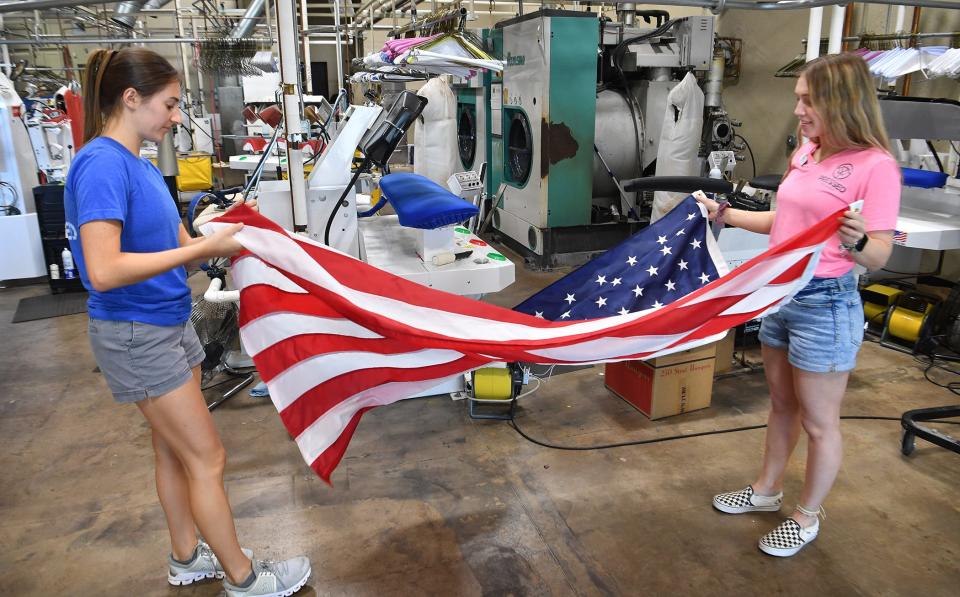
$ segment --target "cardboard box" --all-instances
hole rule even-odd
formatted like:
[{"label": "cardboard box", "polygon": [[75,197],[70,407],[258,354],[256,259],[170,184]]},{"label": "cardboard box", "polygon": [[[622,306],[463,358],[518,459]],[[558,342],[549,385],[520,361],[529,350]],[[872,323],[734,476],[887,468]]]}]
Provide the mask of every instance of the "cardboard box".
[{"label": "cardboard box", "polygon": [[647,361],[627,361],[607,364],[605,368],[605,386],[653,420],[708,407],[711,401],[715,361],[716,344],[706,346]]},{"label": "cardboard box", "polygon": [[730,329],[724,339],[716,342],[716,361],[714,375],[718,375],[726,372],[732,369],[734,353],[735,335],[735,331]]}]

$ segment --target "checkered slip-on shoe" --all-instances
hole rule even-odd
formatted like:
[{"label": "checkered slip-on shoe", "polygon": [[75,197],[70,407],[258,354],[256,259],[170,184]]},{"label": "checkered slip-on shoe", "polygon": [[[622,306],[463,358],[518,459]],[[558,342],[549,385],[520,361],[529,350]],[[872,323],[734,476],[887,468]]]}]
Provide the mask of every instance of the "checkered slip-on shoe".
[{"label": "checkered slip-on shoe", "polygon": [[767,554],[780,557],[787,557],[792,556],[817,537],[819,529],[819,519],[813,526],[805,528],[790,517],[777,527],[759,540],[759,549]]},{"label": "checkered slip-on shoe", "polygon": [[781,508],[783,494],[781,492],[774,496],[761,496],[754,493],[752,486],[748,485],[745,489],[737,491],[719,494],[713,497],[713,506],[719,511],[731,514],[737,514],[760,511],[777,511]]}]

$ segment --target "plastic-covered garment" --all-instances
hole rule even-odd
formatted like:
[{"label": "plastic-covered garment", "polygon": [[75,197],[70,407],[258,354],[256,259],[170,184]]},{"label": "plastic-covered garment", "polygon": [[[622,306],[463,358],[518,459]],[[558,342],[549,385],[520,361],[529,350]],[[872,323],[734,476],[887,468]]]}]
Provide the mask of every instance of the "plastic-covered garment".
[{"label": "plastic-covered garment", "polygon": [[[684,78],[668,95],[657,158],[655,176],[695,176],[699,174],[698,154],[703,124],[704,95],[692,73],[688,73]],[[688,195],[684,193],[676,193],[657,191],[654,195],[651,223],[659,219],[669,212]]]},{"label": "plastic-covered garment", "polygon": [[445,188],[448,178],[459,170],[458,163],[456,114],[456,97],[446,82],[441,78],[435,78],[428,81],[417,94],[426,98],[428,102],[416,123],[414,131],[414,172],[430,179]]}]

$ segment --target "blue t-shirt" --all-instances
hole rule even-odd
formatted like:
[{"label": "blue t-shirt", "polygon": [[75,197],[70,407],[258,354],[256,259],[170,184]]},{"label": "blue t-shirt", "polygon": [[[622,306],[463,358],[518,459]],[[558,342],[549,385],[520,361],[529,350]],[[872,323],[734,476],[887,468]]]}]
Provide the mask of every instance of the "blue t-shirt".
[{"label": "blue t-shirt", "polygon": [[90,283],[78,231],[83,224],[97,220],[118,220],[122,225],[119,250],[130,253],[152,253],[178,248],[180,217],[160,171],[149,161],[135,156],[119,142],[106,137],[97,137],[84,145],[71,163],[64,193],[66,234],[80,278],[89,292],[88,311],[91,318],[110,320],[135,321],[156,325],[177,325],[188,320],[191,308],[191,296],[184,267],[178,267],[141,282],[103,292],[96,291]]}]

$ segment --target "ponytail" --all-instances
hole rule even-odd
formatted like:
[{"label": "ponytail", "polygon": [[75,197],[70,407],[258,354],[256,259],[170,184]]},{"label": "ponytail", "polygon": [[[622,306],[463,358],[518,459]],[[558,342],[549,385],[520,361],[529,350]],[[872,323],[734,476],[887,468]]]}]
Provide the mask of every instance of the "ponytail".
[{"label": "ponytail", "polygon": [[179,79],[179,74],[166,59],[152,51],[142,48],[125,48],[119,51],[115,50],[98,49],[89,55],[82,81],[84,123],[83,140],[84,144],[102,133],[107,120],[120,108],[122,95],[128,88],[133,88],[144,98],[152,96],[170,83]]}]

